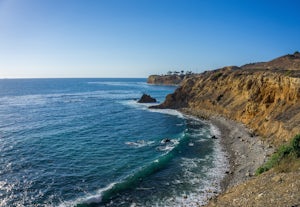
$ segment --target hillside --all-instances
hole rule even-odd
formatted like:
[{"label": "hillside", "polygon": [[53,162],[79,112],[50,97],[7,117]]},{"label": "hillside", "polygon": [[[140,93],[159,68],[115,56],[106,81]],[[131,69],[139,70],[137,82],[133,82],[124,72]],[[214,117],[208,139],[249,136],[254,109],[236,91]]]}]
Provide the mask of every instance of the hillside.
[{"label": "hillside", "polygon": [[[268,62],[249,64],[239,67],[234,66],[226,67],[212,71],[208,71],[185,79],[173,94],[169,94],[164,102],[153,108],[169,108],[189,111],[193,114],[205,119],[215,116],[219,116],[242,123],[250,129],[253,136],[259,136],[261,145],[266,149],[273,148],[277,151],[279,146],[288,144],[295,135],[300,133],[300,56],[298,52],[292,55],[286,55],[275,59]],[[234,186],[230,186],[225,192],[210,201],[209,206],[300,206],[300,158],[293,158],[289,154],[288,157],[275,164],[274,169],[257,176],[250,176],[244,179],[245,181]],[[241,157],[248,157],[248,154],[242,154]],[[241,159],[236,155],[235,160]],[[284,152],[282,156],[286,156]]]},{"label": "hillside", "polygon": [[[286,58],[286,56],[264,64],[267,65],[273,65],[277,69],[250,69],[247,67],[227,67],[213,71],[209,71],[196,75],[184,80],[181,85],[174,93],[167,96],[165,102],[158,106],[158,108],[172,108],[174,109],[187,108],[204,111],[209,114],[220,114],[226,117],[243,123],[253,130],[253,132],[261,136],[270,144],[277,146],[287,141],[300,131],[300,74],[300,67],[289,70],[286,68],[280,68],[281,61],[277,65],[273,63]],[[293,59],[297,64],[300,60],[300,56],[296,56]]]},{"label": "hillside", "polygon": [[298,71],[299,73],[300,63],[300,53],[298,52],[293,53],[295,54],[289,54],[275,59],[268,62],[263,62],[251,64],[247,64],[243,66],[242,67],[242,68],[247,69],[259,69],[278,70],[289,70]]}]

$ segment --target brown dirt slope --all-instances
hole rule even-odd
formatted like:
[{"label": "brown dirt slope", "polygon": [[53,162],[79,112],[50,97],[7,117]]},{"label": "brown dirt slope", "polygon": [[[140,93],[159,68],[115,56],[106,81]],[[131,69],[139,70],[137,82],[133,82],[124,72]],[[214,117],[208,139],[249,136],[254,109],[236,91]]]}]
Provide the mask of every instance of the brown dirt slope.
[{"label": "brown dirt slope", "polygon": [[300,66],[300,53],[298,52],[293,53],[295,54],[289,54],[275,59],[268,62],[263,62],[251,64],[249,64],[242,66],[242,68],[247,69],[269,69],[274,70],[278,69],[283,70],[299,70]]},{"label": "brown dirt slope", "polygon": [[249,180],[244,183],[231,188],[225,193],[214,199],[206,206],[209,207],[223,207],[228,206],[239,207],[243,206],[248,207],[262,206],[267,207],[272,207],[276,206],[285,207],[300,206],[300,199],[299,195],[300,187],[300,175],[299,171],[297,172],[281,173],[274,173],[272,170],[258,177]]}]

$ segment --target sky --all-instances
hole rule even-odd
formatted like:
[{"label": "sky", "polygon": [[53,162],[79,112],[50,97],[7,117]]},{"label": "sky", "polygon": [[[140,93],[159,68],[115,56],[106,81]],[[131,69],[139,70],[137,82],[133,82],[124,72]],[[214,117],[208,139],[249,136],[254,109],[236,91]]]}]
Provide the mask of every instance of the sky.
[{"label": "sky", "polygon": [[146,0],[0,0],[0,78],[40,78],[111,77],[146,77],[152,74],[160,74],[176,70],[192,71],[197,73],[230,65],[241,65],[253,62],[268,61],[277,57],[300,50],[300,0]]}]

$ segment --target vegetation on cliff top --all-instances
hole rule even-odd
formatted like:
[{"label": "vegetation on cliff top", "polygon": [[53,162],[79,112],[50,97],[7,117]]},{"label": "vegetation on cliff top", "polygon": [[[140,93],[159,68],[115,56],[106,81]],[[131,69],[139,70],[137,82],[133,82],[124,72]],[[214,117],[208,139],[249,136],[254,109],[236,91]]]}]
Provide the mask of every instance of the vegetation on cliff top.
[{"label": "vegetation on cliff top", "polygon": [[256,174],[257,175],[258,175],[269,170],[274,167],[281,165],[282,165],[280,170],[289,170],[287,169],[282,169],[282,166],[288,166],[288,164],[290,164],[294,162],[299,161],[300,155],[300,134],[299,134],[295,136],[288,145],[284,145],[280,146],[277,152],[273,154],[269,160],[262,166],[257,169]]}]

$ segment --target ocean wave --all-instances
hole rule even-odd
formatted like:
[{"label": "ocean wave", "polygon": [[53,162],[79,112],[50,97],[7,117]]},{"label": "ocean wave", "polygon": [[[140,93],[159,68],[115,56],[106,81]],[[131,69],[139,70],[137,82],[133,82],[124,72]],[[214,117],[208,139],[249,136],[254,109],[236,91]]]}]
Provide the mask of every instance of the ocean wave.
[{"label": "ocean wave", "polygon": [[127,145],[135,148],[140,148],[142,147],[149,146],[155,143],[155,141],[147,141],[143,140],[139,140],[135,142],[128,141],[124,143]]},{"label": "ocean wave", "polygon": [[214,125],[212,124],[210,124],[210,131],[212,135],[219,137],[221,134],[220,130]]},{"label": "ocean wave", "polygon": [[144,87],[142,86],[146,87],[149,86],[144,82],[125,82],[109,81],[91,81],[93,82],[88,82],[88,84],[104,85],[111,86],[133,86]]},{"label": "ocean wave", "polygon": [[99,189],[96,193],[92,194],[88,194],[85,196],[77,199],[73,201],[64,201],[59,204],[58,207],[65,207],[76,206],[79,204],[86,204],[99,203],[102,201],[102,197],[103,193],[112,189],[113,189],[116,184],[119,184],[115,182],[112,183],[108,184],[106,187]]},{"label": "ocean wave", "polygon": [[145,110],[156,113],[167,114],[173,116],[175,116],[182,119],[187,118],[187,117],[180,112],[176,110],[172,109],[149,109],[150,105],[151,106],[157,105],[157,103],[139,103],[135,100],[128,100],[126,101],[122,101],[121,103],[128,106],[136,108],[143,110]]},{"label": "ocean wave", "polygon": [[179,118],[180,118],[184,119],[185,117],[182,113],[176,110],[172,109],[149,109],[149,111],[157,113],[168,114],[168,115],[177,116]]},{"label": "ocean wave", "polygon": [[[139,148],[147,146],[156,146],[155,148],[157,151],[159,146],[162,153],[152,161],[144,166],[139,168],[131,174],[124,178],[109,184],[105,187],[98,190],[94,193],[90,193],[82,197],[76,199],[72,201],[65,201],[58,205],[60,207],[75,206],[92,206],[92,204],[100,205],[104,205],[111,201],[114,196],[118,195],[124,191],[134,187],[142,180],[159,171],[163,168],[172,160],[175,155],[171,152],[180,144],[180,140],[184,138],[184,132],[176,139],[170,139],[166,138],[162,139],[158,142],[152,141],[139,140],[134,142],[125,142],[126,145],[132,146],[135,148]],[[153,188],[137,188],[137,190],[150,190]],[[134,202],[133,205],[137,205]]]},{"label": "ocean wave", "polygon": [[148,107],[155,105],[156,104],[150,103],[138,103],[137,100],[131,99],[133,100],[126,100],[120,101],[121,104],[134,108],[142,110],[148,110]]},{"label": "ocean wave", "polygon": [[114,196],[118,194],[127,189],[132,188],[138,184],[141,180],[153,174],[163,168],[172,159],[173,155],[170,153],[165,153],[156,159],[145,166],[140,168],[132,174],[117,182],[113,182],[109,184],[105,187],[98,190],[94,193],[87,194],[87,195],[77,199],[73,201],[67,201],[63,202],[58,205],[59,207],[76,206],[88,206],[92,204],[103,205],[110,201]]},{"label": "ocean wave", "polygon": [[[206,125],[210,128],[206,128],[207,132],[203,132],[206,130],[194,130],[190,131],[188,136],[192,135],[194,143],[199,143],[200,140],[203,141],[213,142],[214,147],[212,153],[206,155],[202,158],[194,157],[195,158],[183,157],[181,159],[180,164],[183,174],[179,178],[172,181],[172,185],[176,186],[185,185],[194,186],[194,189],[177,194],[174,190],[174,195],[170,198],[164,198],[161,200],[156,200],[152,206],[198,206],[205,205],[208,201],[208,199],[212,197],[221,192],[221,182],[225,175],[225,173],[229,167],[229,163],[226,154],[223,149],[220,143],[220,139],[212,140],[210,137],[214,135],[217,136],[221,136],[221,132],[216,126],[212,125]],[[198,133],[200,139],[196,139]],[[186,144],[190,145],[191,141]]]},{"label": "ocean wave", "polygon": [[83,102],[87,99],[95,98],[96,99],[101,99],[99,98],[108,99],[131,99],[132,97],[136,97],[136,93],[137,92],[128,90],[129,91],[119,90],[108,90],[104,91],[96,91],[90,92],[74,93],[52,94],[42,94],[30,95],[12,96],[8,96],[0,97],[0,103],[1,101],[0,107],[1,105],[5,106],[9,105],[10,106],[16,106],[45,105],[51,103],[66,103],[79,102]]},{"label": "ocean wave", "polygon": [[[183,173],[177,179],[167,180],[164,182],[168,182],[175,187],[170,190],[174,195],[170,197],[156,198],[155,196],[148,206],[199,206],[205,204],[209,198],[220,192],[220,183],[228,167],[225,154],[224,153],[219,142],[219,139],[215,140],[210,139],[211,135],[216,135],[220,136],[220,132],[216,127],[208,125],[206,138],[199,135],[198,139],[195,137],[199,133],[204,131],[202,130],[193,130],[189,132],[194,136],[192,138],[188,138],[187,132],[183,132],[178,139],[170,139],[170,143],[166,140],[167,138],[155,142],[142,140],[124,144],[138,148],[145,146],[165,146],[167,150],[144,166],[137,169],[129,175],[119,179],[109,184],[93,193],[89,193],[75,200],[62,202],[59,206],[63,207],[66,206],[105,206],[103,205],[112,206],[118,204],[120,200],[115,200],[116,196],[121,196],[121,200],[134,206],[144,206],[143,201],[135,200],[126,200],[123,192],[133,189],[140,191],[151,192],[155,190],[148,186],[139,185],[142,180],[162,170],[174,157],[178,156],[177,151],[183,149],[182,145],[188,145],[192,140],[196,147],[197,140],[208,140],[214,144],[213,153],[200,158],[196,157],[182,157],[180,160],[180,167]],[[190,192],[189,190],[177,191],[177,186],[184,186],[187,185],[194,187]],[[168,148],[167,144],[175,146]],[[173,150],[178,148],[178,150]]]},{"label": "ocean wave", "polygon": [[159,151],[170,151],[172,150],[180,143],[179,140],[175,139],[163,139],[162,141],[161,139],[160,146],[159,146],[155,148]]},{"label": "ocean wave", "polygon": [[[172,189],[173,193],[172,197],[159,198],[154,198],[148,206],[198,206],[206,204],[209,198],[215,195],[221,191],[220,183],[228,169],[228,161],[224,152],[220,144],[220,139],[211,140],[211,136],[222,136],[220,131],[215,125],[206,125],[206,128],[202,129],[196,128],[204,122],[198,123],[193,120],[189,123],[194,126],[188,131],[183,132],[179,138],[167,140],[167,138],[155,142],[151,141],[140,140],[132,142],[126,142],[124,143],[135,148],[139,148],[147,146],[151,146],[163,153],[151,162],[135,171],[131,174],[118,181],[113,182],[91,194],[86,195],[73,201],[68,202],[64,202],[59,206],[73,206],[80,205],[93,206],[90,204],[101,205],[116,205],[109,202],[120,202],[114,200],[116,196],[120,196],[123,192],[134,188],[139,191],[150,191],[154,189],[147,187],[139,186],[140,181],[158,172],[170,163],[178,150],[173,150],[177,148],[181,150],[183,145],[187,145],[190,147],[191,142],[195,148],[200,144],[201,146],[203,140],[214,144],[213,152],[201,158],[196,157],[182,157],[180,161],[180,167],[183,173],[178,179],[166,181],[175,186],[181,185],[182,186],[186,185],[193,186],[192,191],[183,191],[177,192],[176,188]],[[132,206],[143,206],[144,202],[132,201]],[[122,197],[121,200],[124,199],[124,202],[131,202]],[[188,137],[187,141],[183,141]]]}]

